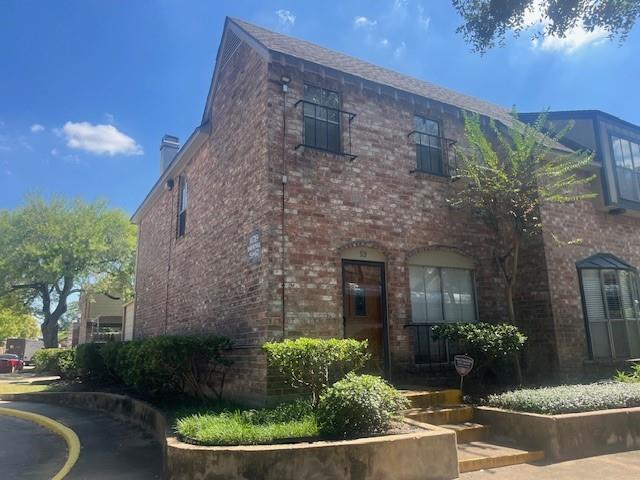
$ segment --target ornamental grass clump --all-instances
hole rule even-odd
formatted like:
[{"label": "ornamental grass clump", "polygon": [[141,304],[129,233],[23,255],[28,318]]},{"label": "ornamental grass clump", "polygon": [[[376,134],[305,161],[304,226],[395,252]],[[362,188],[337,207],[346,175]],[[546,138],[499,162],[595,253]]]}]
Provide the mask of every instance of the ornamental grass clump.
[{"label": "ornamental grass clump", "polygon": [[640,383],[625,383],[613,381],[580,385],[568,385],[531,389],[522,389],[488,396],[485,402],[486,406],[518,411],[546,414],[558,414],[583,412],[617,408],[636,407],[640,406]]}]

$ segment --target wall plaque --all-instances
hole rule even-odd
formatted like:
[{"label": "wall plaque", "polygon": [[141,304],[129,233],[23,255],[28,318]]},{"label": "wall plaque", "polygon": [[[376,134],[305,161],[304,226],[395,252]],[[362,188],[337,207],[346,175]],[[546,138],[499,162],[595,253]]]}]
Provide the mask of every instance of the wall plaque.
[{"label": "wall plaque", "polygon": [[257,229],[249,234],[247,245],[247,250],[248,262],[251,264],[259,264],[261,261],[261,230]]}]

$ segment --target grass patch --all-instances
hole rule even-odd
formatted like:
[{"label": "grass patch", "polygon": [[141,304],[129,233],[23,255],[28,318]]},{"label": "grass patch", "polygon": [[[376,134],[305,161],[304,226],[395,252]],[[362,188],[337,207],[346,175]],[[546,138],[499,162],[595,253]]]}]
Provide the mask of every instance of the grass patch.
[{"label": "grass patch", "polygon": [[6,383],[2,382],[0,385],[0,394],[7,394],[30,393],[37,392],[48,391],[52,389],[50,385],[42,385],[23,383]]},{"label": "grass patch", "polygon": [[315,417],[309,405],[303,401],[290,404],[284,404],[275,408],[255,410],[221,405],[204,408],[200,407],[199,411],[189,408],[182,412],[173,412],[168,415],[174,419],[174,428],[178,435],[184,440],[200,444],[211,445],[246,445],[275,443],[297,439],[305,439],[319,436]]},{"label": "grass patch", "polygon": [[547,414],[573,413],[618,408],[636,407],[640,406],[640,383],[603,382],[579,385],[568,385],[531,389],[521,389],[499,394],[489,395],[484,402],[487,406],[518,411]]}]

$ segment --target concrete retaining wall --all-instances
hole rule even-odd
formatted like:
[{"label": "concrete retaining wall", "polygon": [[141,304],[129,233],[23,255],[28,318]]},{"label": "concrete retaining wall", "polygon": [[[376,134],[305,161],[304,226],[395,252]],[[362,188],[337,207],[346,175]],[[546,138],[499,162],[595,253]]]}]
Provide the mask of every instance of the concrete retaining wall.
[{"label": "concrete retaining wall", "polygon": [[597,455],[622,451],[640,449],[640,408],[614,409],[591,412],[554,415],[544,415],[531,413],[517,412],[485,407],[478,407],[475,417],[478,422],[490,425],[494,433],[512,438],[527,448],[544,450],[547,459],[556,461],[580,458]]},{"label": "concrete retaining wall", "polygon": [[174,480],[379,480],[387,479],[402,480],[450,480],[458,477],[458,464],[455,432],[438,427],[422,425],[419,431],[406,434],[381,436],[346,441],[254,446],[214,447],[196,446],[182,442],[171,436],[164,416],[148,404],[122,395],[96,392],[43,392],[27,394],[1,394],[0,399],[5,400],[43,402],[103,411],[119,419],[136,424],[154,436],[162,445],[164,478]]}]

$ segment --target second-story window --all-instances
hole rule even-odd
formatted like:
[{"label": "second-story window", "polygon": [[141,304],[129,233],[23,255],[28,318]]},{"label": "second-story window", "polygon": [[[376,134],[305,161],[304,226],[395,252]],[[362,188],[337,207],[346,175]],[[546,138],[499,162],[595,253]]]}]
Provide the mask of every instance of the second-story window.
[{"label": "second-story window", "polygon": [[177,237],[179,238],[185,235],[186,229],[186,220],[188,204],[188,188],[186,179],[183,175],[179,179],[180,190],[179,195],[178,209],[177,228]]},{"label": "second-story window", "polygon": [[447,175],[448,173],[445,168],[444,161],[442,140],[440,132],[440,126],[438,122],[421,116],[414,116],[415,126],[415,140],[416,144],[417,170],[438,175]]},{"label": "second-story window", "polygon": [[640,202],[640,144],[614,136],[611,138],[617,175],[619,194],[623,199]]},{"label": "second-story window", "polygon": [[336,92],[309,85],[304,85],[304,144],[308,146],[335,152],[339,152],[341,147],[340,108],[340,95]]}]

